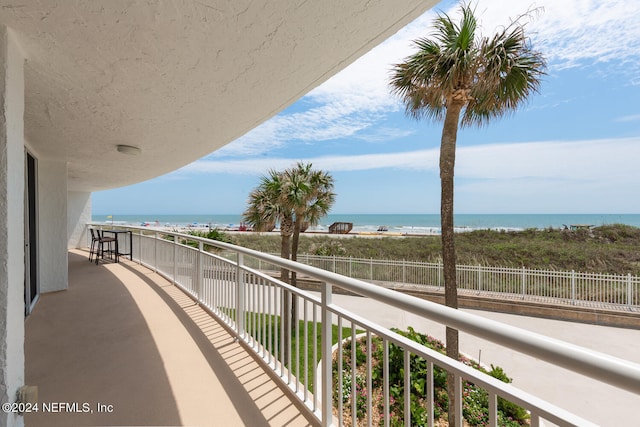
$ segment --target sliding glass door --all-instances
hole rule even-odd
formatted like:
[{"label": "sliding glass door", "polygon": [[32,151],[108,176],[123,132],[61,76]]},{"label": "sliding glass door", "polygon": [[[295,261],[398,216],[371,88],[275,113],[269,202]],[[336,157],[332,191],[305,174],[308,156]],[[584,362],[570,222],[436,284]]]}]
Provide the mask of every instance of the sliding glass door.
[{"label": "sliding glass door", "polygon": [[35,304],[39,295],[38,264],[38,253],[37,206],[37,160],[30,153],[26,152],[25,161],[25,264],[25,316],[29,315]]}]

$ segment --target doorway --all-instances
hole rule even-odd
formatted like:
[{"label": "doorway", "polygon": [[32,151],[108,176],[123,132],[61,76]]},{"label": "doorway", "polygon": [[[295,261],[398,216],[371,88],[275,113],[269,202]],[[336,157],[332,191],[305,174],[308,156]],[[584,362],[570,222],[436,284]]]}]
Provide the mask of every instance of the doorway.
[{"label": "doorway", "polygon": [[25,161],[25,207],[24,211],[25,219],[25,306],[25,316],[29,315],[33,309],[39,296],[38,263],[38,253],[37,206],[37,160],[28,152],[26,152]]}]

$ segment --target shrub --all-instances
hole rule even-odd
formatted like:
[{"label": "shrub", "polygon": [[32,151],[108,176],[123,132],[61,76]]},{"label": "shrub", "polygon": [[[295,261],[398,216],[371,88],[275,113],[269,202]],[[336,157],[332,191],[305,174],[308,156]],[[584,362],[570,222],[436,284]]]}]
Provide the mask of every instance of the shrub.
[{"label": "shrub", "polygon": [[[235,244],[234,240],[227,234],[217,229],[211,229],[206,232],[197,230],[191,230],[188,234],[195,237],[205,238],[207,239],[219,241],[226,243]],[[180,239],[180,243],[196,248],[200,247],[198,241],[184,239]],[[216,250],[218,249],[210,245],[205,244],[203,248],[205,251]],[[166,236],[167,239],[173,241],[173,236]]]},{"label": "shrub", "polygon": [[[413,426],[426,426],[428,415],[426,408],[427,390],[427,360],[414,354],[410,356],[411,391],[410,402],[404,402],[404,350],[396,345],[390,343],[389,347],[390,425],[402,425],[405,404],[409,404]],[[374,420],[384,421],[384,410],[380,390],[383,385],[383,347],[381,338],[373,337],[369,344],[365,337],[356,342],[356,367],[362,367],[366,360],[366,353],[370,350],[372,358],[372,390],[366,390],[366,374],[357,369],[355,390],[357,394],[356,403],[356,412],[359,419],[365,418],[366,408],[366,397],[369,392],[372,397]],[[488,395],[487,391],[466,380],[463,384],[463,415],[469,426],[486,426],[489,420],[488,411]],[[499,397],[498,408],[499,425],[512,427],[527,425],[528,414],[524,409]],[[434,365],[434,419],[445,417],[448,404],[446,384],[447,371]],[[347,343],[343,355],[343,402],[349,407],[351,400],[351,393],[353,389],[351,374],[351,344]],[[446,354],[446,349],[442,342],[432,337],[417,332],[410,326],[407,331],[393,330],[395,332],[434,350]],[[491,365],[491,370],[484,369],[476,361],[461,357],[462,362],[507,383],[512,382],[501,367]],[[334,362],[334,374],[337,374],[337,363]]]},{"label": "shrub", "polygon": [[337,240],[331,240],[326,242],[318,243],[311,243],[309,250],[312,254],[320,256],[345,256],[347,252],[341,242]]}]

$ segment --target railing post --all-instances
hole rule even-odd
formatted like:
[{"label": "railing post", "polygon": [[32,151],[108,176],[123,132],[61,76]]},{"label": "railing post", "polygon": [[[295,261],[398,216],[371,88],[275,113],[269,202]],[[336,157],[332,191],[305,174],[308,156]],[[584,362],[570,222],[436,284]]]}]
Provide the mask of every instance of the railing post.
[{"label": "railing post", "polygon": [[478,288],[478,293],[479,295],[482,290],[482,268],[480,264],[478,266],[477,272],[478,270],[478,283],[477,290]]},{"label": "railing post", "polygon": [[574,305],[575,305],[576,292],[576,274],[574,270],[572,270],[571,273],[571,304]]},{"label": "railing post", "polygon": [[458,373],[454,374],[455,382],[454,386],[455,390],[455,419],[456,427],[461,427],[463,424],[463,385],[462,378]]},{"label": "railing post", "polygon": [[158,269],[158,263],[157,254],[158,250],[157,248],[158,244],[159,234],[160,233],[156,232],[154,234],[154,263],[153,268],[154,266],[154,272],[157,273]]},{"label": "railing post", "polygon": [[522,297],[523,301],[525,299],[526,291],[526,270],[524,266],[522,268],[521,281],[522,293]]},{"label": "railing post", "polygon": [[202,255],[204,251],[204,245],[201,240],[198,244],[198,251],[196,259],[197,272],[196,281],[196,297],[199,303],[201,302],[203,281],[204,272]]},{"label": "railing post", "polygon": [[[137,256],[138,264],[141,265],[142,265],[142,244],[143,240],[142,235],[143,237],[142,230],[138,230],[138,243],[136,246],[138,249],[138,258]],[[132,251],[133,253],[133,248]]]},{"label": "railing post", "polygon": [[[407,348],[404,351],[404,365],[405,369],[404,382],[404,402],[411,402],[412,387],[411,380],[411,366],[410,359],[411,355]],[[404,424],[410,424],[411,420],[411,405],[407,403],[404,407]],[[387,359],[383,366],[389,366],[388,363],[388,346],[385,346],[386,353]],[[385,390],[388,394],[388,384],[385,384]],[[389,383],[388,379],[389,375],[385,375],[386,382]],[[386,422],[388,420],[385,418],[385,427],[386,427],[390,424]],[[431,384],[427,387],[431,388]]]},{"label": "railing post", "polygon": [[336,255],[333,255],[332,260],[332,272],[336,273]]},{"label": "railing post", "polygon": [[321,393],[321,401],[322,425],[325,427],[331,426],[333,421],[332,406],[332,315],[328,308],[332,303],[332,287],[330,283],[325,282],[321,284],[321,320],[322,324],[321,349],[321,367],[322,377],[321,384],[322,388]]},{"label": "railing post", "polygon": [[405,259],[403,259],[402,264],[402,283],[404,284],[408,283],[406,281],[406,263]]},{"label": "railing post", "polygon": [[244,255],[239,252],[236,270],[236,282],[237,286],[236,295],[236,325],[237,333],[240,338],[244,338],[244,333],[245,329],[244,325],[245,317],[244,297],[245,293],[245,289],[244,276],[242,268],[244,264]]},{"label": "railing post", "polygon": [[178,246],[176,241],[178,237],[174,235],[173,238],[173,282],[174,286],[178,281],[177,280],[177,254]]},{"label": "railing post", "polygon": [[498,415],[497,404],[498,406],[497,395],[493,392],[489,392],[488,400],[489,414],[489,426],[494,427],[498,427]]},{"label": "railing post", "polygon": [[370,258],[370,280],[373,280],[373,258]]}]

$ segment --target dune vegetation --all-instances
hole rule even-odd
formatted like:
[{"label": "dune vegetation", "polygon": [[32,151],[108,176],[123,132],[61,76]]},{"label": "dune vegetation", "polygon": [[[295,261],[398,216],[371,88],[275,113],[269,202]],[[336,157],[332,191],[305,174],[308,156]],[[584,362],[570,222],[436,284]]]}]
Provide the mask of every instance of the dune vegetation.
[{"label": "dune vegetation", "polygon": [[[542,230],[532,229],[516,232],[481,230],[455,234],[458,264],[517,267],[617,274],[629,274],[640,275],[640,228],[617,224],[598,227],[588,230],[571,231],[551,228]],[[400,237],[385,237],[375,238],[354,236],[346,238],[338,238],[334,236],[313,234],[301,234],[299,253],[366,258],[439,262],[441,258],[440,236]],[[239,245],[271,253],[279,253],[280,238],[278,234],[262,235],[255,233],[239,233],[231,236],[231,240]]]}]

